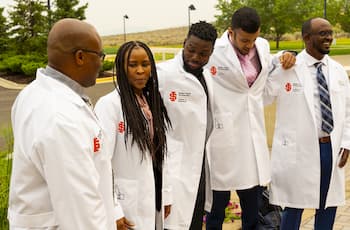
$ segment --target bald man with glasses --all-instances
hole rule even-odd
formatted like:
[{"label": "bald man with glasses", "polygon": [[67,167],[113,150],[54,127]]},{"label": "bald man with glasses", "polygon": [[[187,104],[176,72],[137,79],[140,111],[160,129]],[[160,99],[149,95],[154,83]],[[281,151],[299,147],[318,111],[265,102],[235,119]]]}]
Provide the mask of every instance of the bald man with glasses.
[{"label": "bald man with glasses", "polygon": [[11,229],[61,229],[108,230],[117,229],[116,220],[122,218],[123,214],[119,206],[115,205],[113,200],[111,163],[108,155],[103,152],[103,134],[97,119],[92,109],[87,103],[89,99],[84,92],[85,88],[95,85],[105,55],[102,51],[102,46],[100,37],[92,25],[76,19],[63,19],[54,24],[48,36],[47,48],[48,64],[45,68],[38,69],[36,79],[19,94],[12,108],[12,123],[14,138],[13,166],[11,179],[8,217]]}]

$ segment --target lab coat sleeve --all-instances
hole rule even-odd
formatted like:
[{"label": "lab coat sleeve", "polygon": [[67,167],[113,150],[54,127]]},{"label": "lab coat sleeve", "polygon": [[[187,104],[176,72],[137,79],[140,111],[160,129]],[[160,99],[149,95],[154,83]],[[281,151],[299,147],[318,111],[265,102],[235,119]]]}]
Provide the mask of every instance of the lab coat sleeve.
[{"label": "lab coat sleeve", "polygon": [[[163,177],[163,184],[162,188],[163,200],[163,205],[171,205],[173,202],[172,184],[171,165],[169,159],[170,155],[167,153],[164,158]],[[159,88],[160,94],[163,100],[164,100],[164,95],[165,77],[166,72],[160,69],[159,65],[157,66],[158,76]],[[169,149],[169,138],[171,138],[168,134],[168,133],[171,129],[170,125],[168,128],[167,135],[167,152]]]},{"label": "lab coat sleeve", "polygon": [[102,132],[103,132],[104,142],[103,141],[105,151],[106,151],[110,158],[111,160],[113,156],[116,143],[116,120],[117,112],[115,108],[114,104],[111,100],[109,95],[108,97],[106,96],[99,99],[96,104],[94,110],[101,126]]},{"label": "lab coat sleeve", "polygon": [[99,181],[99,176],[94,164],[93,157],[93,141],[87,132],[69,118],[64,115],[56,115],[44,136],[35,144],[35,150],[42,161],[43,169],[48,187],[55,217],[61,229],[86,229],[84,230],[108,229],[107,224],[106,210],[98,187]]},{"label": "lab coat sleeve", "polygon": [[279,78],[283,78],[283,74],[284,69],[283,69],[279,59],[285,51],[280,51],[274,55],[270,55],[270,58],[269,73],[264,91],[264,97],[263,95],[264,105],[268,105],[273,103],[278,93],[279,89],[281,83]]},{"label": "lab coat sleeve", "polygon": [[263,96],[264,105],[268,105],[273,103],[278,95],[280,88],[281,83],[281,79],[278,79],[283,77],[283,69],[279,64],[279,66],[275,68],[272,72],[270,72],[267,78]]},{"label": "lab coat sleeve", "polygon": [[[115,117],[117,113],[113,104],[107,97],[103,97],[98,100],[94,109],[99,121],[101,126],[104,138],[104,151],[108,154],[110,159],[112,159],[114,152],[116,141],[115,133],[116,127],[116,121]],[[117,199],[117,195],[114,193],[114,213],[115,221],[125,216],[124,215],[122,207]]]},{"label": "lab coat sleeve", "polygon": [[173,203],[172,184],[171,173],[168,155],[166,155],[164,159],[163,175],[163,185],[162,189],[163,197],[163,205],[170,205]]},{"label": "lab coat sleeve", "polygon": [[343,69],[344,72],[343,77],[344,75],[345,89],[345,118],[343,130],[343,133],[341,141],[341,148],[344,148],[350,150],[350,86],[346,71]]}]

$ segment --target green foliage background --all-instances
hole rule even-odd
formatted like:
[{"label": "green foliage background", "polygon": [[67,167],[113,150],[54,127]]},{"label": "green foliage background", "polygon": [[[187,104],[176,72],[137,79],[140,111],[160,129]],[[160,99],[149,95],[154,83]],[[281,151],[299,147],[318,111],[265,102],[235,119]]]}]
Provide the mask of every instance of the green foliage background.
[{"label": "green foliage background", "polygon": [[2,127],[1,130],[0,135],[4,138],[5,142],[5,146],[1,148],[0,149],[0,229],[3,230],[8,229],[7,213],[8,203],[8,196],[10,177],[11,167],[12,165],[11,154],[13,151],[13,136],[11,127],[10,125],[8,126]]}]

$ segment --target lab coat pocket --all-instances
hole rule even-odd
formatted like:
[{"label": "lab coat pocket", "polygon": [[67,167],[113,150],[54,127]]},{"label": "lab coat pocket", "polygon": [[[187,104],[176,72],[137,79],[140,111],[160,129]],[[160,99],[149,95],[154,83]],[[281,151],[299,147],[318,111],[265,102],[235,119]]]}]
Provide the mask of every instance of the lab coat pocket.
[{"label": "lab coat pocket", "polygon": [[121,205],[126,218],[130,220],[135,223],[136,223],[134,219],[137,213],[138,205],[138,181],[136,180],[124,179],[120,178],[116,178],[115,190],[116,192],[118,201]]},{"label": "lab coat pocket", "polygon": [[[339,83],[339,84],[333,86],[330,91],[330,95],[332,108],[333,112],[337,110],[337,114],[341,114],[341,115],[345,114],[346,104],[346,94],[345,87],[343,84]],[[344,119],[344,117],[341,118]]]},{"label": "lab coat pocket", "polygon": [[180,175],[181,169],[181,165],[183,153],[183,143],[172,138],[168,137],[167,138],[168,142],[167,143],[168,146],[167,147],[168,150],[167,155],[167,160],[164,162],[166,162],[168,166],[167,169],[170,176],[175,177],[179,177]]},{"label": "lab coat pocket", "polygon": [[28,214],[20,214],[15,212],[10,209],[8,211],[8,218],[14,228],[17,229],[16,227],[22,227],[26,229],[29,228],[35,228],[46,229],[59,230],[58,224],[55,217],[54,212],[48,212],[44,213],[27,215]]},{"label": "lab coat pocket", "polygon": [[226,113],[220,113],[214,114],[214,125],[212,133],[210,137],[210,141],[212,149],[213,148],[221,148],[225,146],[231,146],[235,144],[232,141],[234,134],[233,117],[232,113],[228,112],[224,112]]},{"label": "lab coat pocket", "polygon": [[282,162],[284,162],[282,163],[288,162],[288,164],[295,164],[296,162],[296,155],[297,151],[296,146],[296,131],[294,130],[288,130],[290,131],[285,131],[279,135],[275,135],[272,149],[273,147],[272,165],[274,165],[274,161],[278,162],[278,164]]}]

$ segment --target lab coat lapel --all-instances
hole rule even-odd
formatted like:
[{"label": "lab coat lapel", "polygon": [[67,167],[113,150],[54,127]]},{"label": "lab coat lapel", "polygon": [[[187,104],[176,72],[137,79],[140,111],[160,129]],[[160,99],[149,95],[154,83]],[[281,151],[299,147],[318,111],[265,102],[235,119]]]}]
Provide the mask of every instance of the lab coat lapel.
[{"label": "lab coat lapel", "polygon": [[313,120],[315,128],[317,127],[316,124],[314,101],[314,91],[313,87],[312,76],[311,76],[307,66],[303,63],[303,59],[299,59],[295,65],[296,65],[294,69],[296,71],[297,77],[299,81],[303,86],[304,90],[304,94],[307,104],[308,108]]},{"label": "lab coat lapel", "polygon": [[255,42],[256,49],[261,67],[260,71],[255,81],[251,87],[255,87],[260,84],[258,83],[263,80],[265,85],[266,77],[261,76],[262,74],[266,74],[267,73],[263,70],[269,69],[268,68],[269,63],[267,63],[262,55],[265,53],[262,49],[263,48],[256,43]]},{"label": "lab coat lapel", "polygon": [[[240,62],[236,53],[232,45],[229,40],[227,30],[222,36],[220,39],[222,41],[220,41],[224,46],[224,53],[226,57],[226,60],[229,60],[233,73],[233,78],[231,79],[234,79],[240,82],[240,85],[242,85],[246,87],[248,87],[248,82],[247,84],[246,78],[243,72]],[[236,76],[236,71],[233,70],[239,70],[240,76]]]}]

